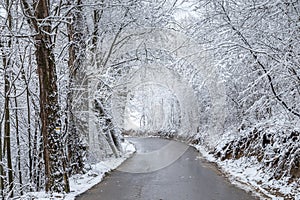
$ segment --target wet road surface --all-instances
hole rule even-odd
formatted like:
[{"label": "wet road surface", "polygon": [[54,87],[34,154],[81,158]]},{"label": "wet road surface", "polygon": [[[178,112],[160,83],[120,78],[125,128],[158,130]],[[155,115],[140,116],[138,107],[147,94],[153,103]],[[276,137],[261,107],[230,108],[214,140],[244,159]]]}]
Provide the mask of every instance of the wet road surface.
[{"label": "wet road surface", "polygon": [[[230,184],[212,165],[207,163],[199,157],[199,153],[194,148],[186,146],[182,143],[156,138],[130,138],[129,140],[135,144],[137,148],[137,153],[131,158],[126,161],[116,170],[115,170],[100,183],[85,193],[77,197],[76,200],[252,200],[256,198],[242,190]],[[165,157],[170,154],[171,160]],[[181,150],[174,150],[175,148]]]}]

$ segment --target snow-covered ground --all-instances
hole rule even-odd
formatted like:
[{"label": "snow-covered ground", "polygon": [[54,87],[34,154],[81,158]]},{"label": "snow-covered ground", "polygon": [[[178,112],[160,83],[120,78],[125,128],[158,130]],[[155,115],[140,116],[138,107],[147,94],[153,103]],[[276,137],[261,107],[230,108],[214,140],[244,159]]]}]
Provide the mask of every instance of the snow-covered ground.
[{"label": "snow-covered ground", "polygon": [[[258,197],[262,199],[279,200],[291,199],[296,200],[300,200],[300,189],[295,185],[289,185],[287,180],[276,180],[272,179],[269,175],[261,170],[262,168],[261,163],[259,163],[255,157],[242,157],[239,159],[230,159],[222,161],[209,153],[205,147],[198,145],[200,146],[195,146],[205,159],[211,162],[216,163],[223,173],[225,173],[231,183],[236,185],[244,190],[254,192]],[[294,196],[290,198],[279,197],[271,194],[270,190],[273,190],[272,194],[276,191],[281,194]]]},{"label": "snow-covered ground", "polygon": [[70,184],[71,192],[67,194],[60,194],[54,193],[52,194],[48,194],[44,192],[36,192],[28,193],[19,199],[26,200],[54,200],[58,199],[71,200],[75,199],[76,196],[83,193],[97,184],[101,182],[107,172],[117,168],[120,165],[136,151],[135,146],[127,141],[122,143],[123,151],[123,156],[118,158],[111,158],[107,160],[91,165],[89,171],[85,174],[81,175],[77,175],[70,177]]}]

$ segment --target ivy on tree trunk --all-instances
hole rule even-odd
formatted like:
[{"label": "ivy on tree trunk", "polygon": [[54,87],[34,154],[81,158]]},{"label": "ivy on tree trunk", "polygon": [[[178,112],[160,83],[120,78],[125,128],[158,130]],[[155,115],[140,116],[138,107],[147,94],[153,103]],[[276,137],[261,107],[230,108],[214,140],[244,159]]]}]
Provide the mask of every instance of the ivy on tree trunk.
[{"label": "ivy on tree trunk", "polygon": [[30,24],[36,32],[34,39],[35,40],[37,71],[39,79],[40,97],[40,116],[42,125],[41,129],[43,140],[43,152],[45,171],[45,187],[46,191],[60,192],[64,191],[69,193],[69,187],[68,178],[65,173],[66,171],[64,163],[66,159],[64,155],[60,132],[55,130],[59,119],[58,93],[57,84],[55,58],[53,52],[54,45],[52,41],[51,34],[52,30],[51,23],[48,19],[50,17],[49,10],[49,1],[43,0],[35,1],[33,7],[35,8],[34,14],[31,13],[31,8],[26,0],[22,0],[25,12],[29,16],[35,16],[30,19]]}]

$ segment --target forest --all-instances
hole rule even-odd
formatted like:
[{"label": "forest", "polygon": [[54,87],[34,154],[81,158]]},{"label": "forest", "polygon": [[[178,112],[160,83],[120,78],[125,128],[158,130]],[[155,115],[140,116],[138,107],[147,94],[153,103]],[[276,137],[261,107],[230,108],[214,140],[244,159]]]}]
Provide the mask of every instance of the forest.
[{"label": "forest", "polygon": [[[296,0],[157,0],[5,0],[0,0],[0,184],[0,195],[2,199],[22,198],[26,193],[44,191],[48,192],[67,193],[71,191],[69,180],[73,175],[86,173],[88,163],[94,163],[112,157],[119,157],[123,154],[121,146],[124,134],[144,134],[175,138],[189,142],[204,152],[208,152],[208,159],[219,164],[226,172],[241,167],[246,169],[254,165],[259,175],[250,180],[254,188],[289,199],[299,198],[300,166],[300,2]],[[131,81],[141,81],[138,77],[153,77],[151,85],[127,83]],[[124,118],[132,118],[139,131],[124,127]],[[159,119],[162,115],[170,116],[162,126]],[[152,111],[156,104],[163,107],[160,112]],[[144,91],[156,88],[153,94]]]}]

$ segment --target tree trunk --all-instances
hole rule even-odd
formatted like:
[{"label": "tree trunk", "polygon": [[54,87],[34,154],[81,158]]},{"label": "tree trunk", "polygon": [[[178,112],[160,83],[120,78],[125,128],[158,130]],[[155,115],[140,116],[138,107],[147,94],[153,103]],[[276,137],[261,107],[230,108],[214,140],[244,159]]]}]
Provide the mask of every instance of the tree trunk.
[{"label": "tree trunk", "polygon": [[[10,114],[10,96],[9,98],[11,87],[10,78],[11,72],[9,75],[9,69],[11,66],[9,56],[4,51],[2,57],[3,55],[4,75],[4,141],[3,154],[6,154],[8,182],[8,189],[9,197],[12,198],[13,196],[13,171],[12,164],[11,145],[11,135]],[[12,25],[12,18],[10,10],[10,2],[11,1],[7,0],[5,1],[6,5],[6,10],[8,14],[7,17],[7,26],[10,31],[11,31]],[[7,48],[11,49],[12,45],[11,38],[9,38],[7,42]],[[0,46],[3,47],[2,43]],[[4,184],[3,182],[2,185]]]},{"label": "tree trunk", "polygon": [[23,184],[22,177],[21,160],[21,154],[20,139],[19,122],[18,111],[18,107],[17,94],[15,85],[13,85],[15,93],[14,101],[15,105],[15,129],[16,133],[17,151],[17,167],[19,182],[19,189],[20,195],[23,195]]},{"label": "tree trunk", "polygon": [[[3,159],[4,155],[3,154],[2,135],[2,124],[5,117],[5,110],[2,117],[1,116],[0,131],[0,197],[1,195],[2,199],[6,199],[4,197],[4,174]],[[2,45],[0,42],[0,46],[2,49]],[[5,61],[4,59],[3,61]]]},{"label": "tree trunk", "polygon": [[4,198],[4,172],[3,166],[2,162],[3,164],[3,159],[2,144],[2,130],[1,132],[2,126],[2,121],[0,124],[1,125],[0,128],[0,164],[1,162],[0,167],[0,198],[1,196],[3,200]]},{"label": "tree trunk", "polygon": [[[75,7],[70,13],[71,24],[70,22],[67,27],[68,31],[68,37],[70,45],[69,50],[69,58],[68,62],[69,70],[69,90],[67,102],[68,116],[67,140],[68,146],[68,158],[70,166],[70,174],[74,174],[83,173],[84,162],[85,148],[82,143],[80,130],[76,127],[76,123],[79,117],[77,118],[74,112],[74,99],[76,95],[75,88],[81,85],[83,80],[81,79],[85,72],[83,68],[83,62],[85,58],[85,53],[84,28],[84,19],[82,15],[81,4],[83,3],[79,0],[75,3],[71,1],[68,2],[69,5]],[[80,107],[79,112],[84,108]],[[75,101],[85,101],[80,99]]]},{"label": "tree trunk", "polygon": [[[29,80],[26,79],[24,63],[24,59],[22,57],[21,59],[21,63],[22,61],[21,68],[21,76],[24,81],[25,86],[26,90],[25,95],[26,93],[26,101],[27,119],[27,124],[28,150],[28,160],[29,174],[29,178],[31,184],[33,179],[32,175],[33,173],[33,169],[32,148],[31,123],[31,116],[30,97],[30,92],[28,82]],[[31,65],[31,55],[30,53],[29,60],[29,65]],[[32,192],[32,187],[30,187],[30,191]],[[15,101],[16,101],[17,104],[17,98]]]},{"label": "tree trunk", "polygon": [[[11,140],[10,136],[11,132],[10,121],[10,110],[9,106],[10,100],[9,96],[10,92],[10,84],[8,72],[6,70],[4,77],[5,81],[5,87],[4,89],[5,93],[5,97],[4,110],[5,114],[4,121],[4,153],[6,153],[8,176],[8,181],[10,197],[13,197],[13,172],[12,165],[11,150],[11,146],[10,142]],[[5,64],[7,68],[7,66],[9,65]]]},{"label": "tree trunk", "polygon": [[[35,40],[37,71],[39,79],[40,95],[40,107],[41,129],[43,140],[43,151],[45,171],[45,186],[46,192],[50,191],[57,192],[62,192],[64,191],[69,192],[69,187],[68,178],[64,176],[65,171],[63,163],[64,156],[63,151],[60,132],[56,132],[56,127],[59,120],[58,92],[57,85],[55,58],[53,52],[54,45],[52,41],[51,34],[52,30],[51,23],[48,19],[50,16],[49,10],[50,6],[48,0],[44,0],[34,1],[33,9],[30,6],[26,0],[22,0],[24,11],[28,16],[35,16],[28,19],[36,33]],[[34,14],[32,14],[30,10],[34,10]]]}]

